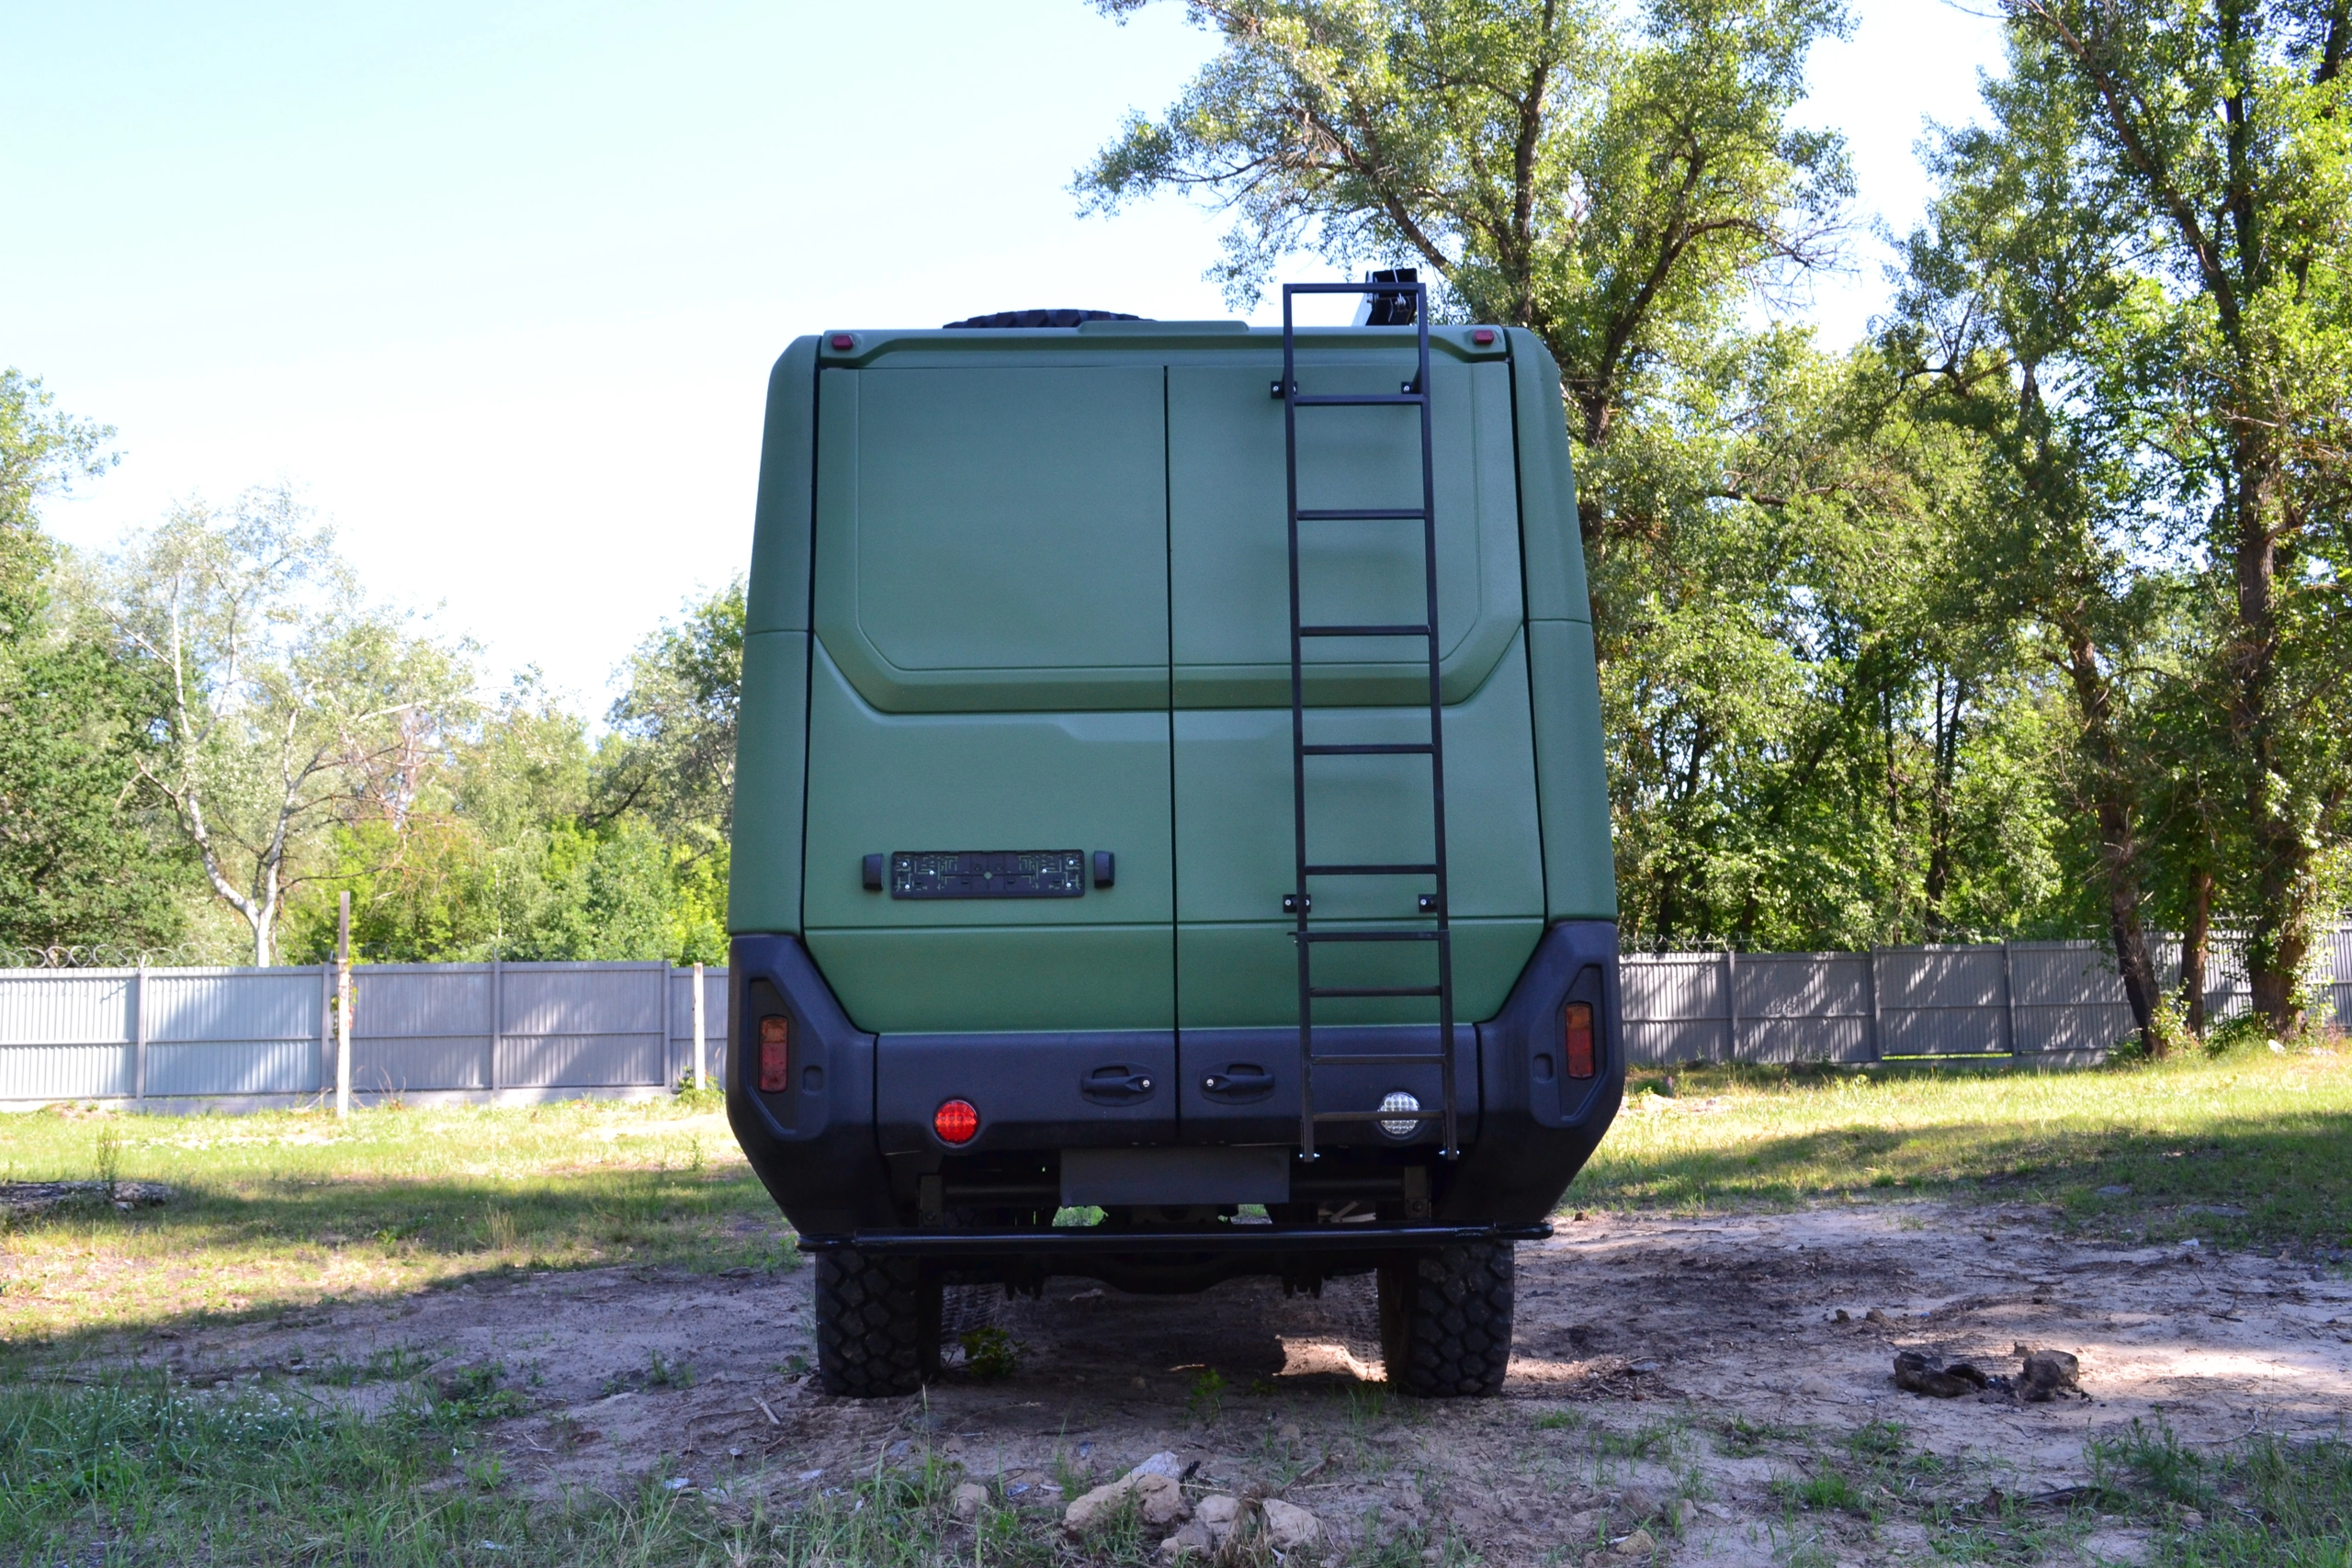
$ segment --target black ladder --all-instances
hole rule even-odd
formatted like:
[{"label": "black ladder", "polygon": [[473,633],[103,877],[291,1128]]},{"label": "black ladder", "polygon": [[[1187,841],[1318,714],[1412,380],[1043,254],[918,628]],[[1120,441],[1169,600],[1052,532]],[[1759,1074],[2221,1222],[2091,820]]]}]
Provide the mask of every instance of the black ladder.
[{"label": "black ladder", "polygon": [[[1316,1111],[1313,1072],[1317,1066],[1438,1065],[1442,1072],[1442,1156],[1459,1155],[1442,727],[1428,301],[1425,284],[1385,281],[1287,284],[1283,288],[1283,374],[1273,391],[1284,403],[1286,458],[1295,859],[1295,893],[1283,902],[1295,919],[1301,1064],[1301,1150],[1304,1159],[1316,1159],[1315,1128],[1320,1122],[1423,1122],[1432,1118],[1425,1110]],[[1434,853],[1428,863],[1316,863],[1307,859],[1307,761],[1312,756],[1425,755],[1430,767]],[[1310,743],[1306,740],[1303,648],[1307,637],[1418,637],[1424,643],[1429,682],[1428,740],[1411,743]],[[1421,624],[1304,624],[1301,618],[1300,524],[1419,521],[1422,527],[1425,612]],[[1419,508],[1301,508],[1299,495],[1297,416],[1300,409],[1374,407],[1409,405],[1419,410],[1421,487]],[[1416,374],[1395,394],[1302,395],[1296,381],[1294,297],[1304,294],[1374,295],[1376,316],[1410,298],[1417,332]],[[1369,1055],[1317,1055],[1314,1043],[1314,1003],[1320,998],[1435,997],[1440,1013],[1440,1047],[1435,1053]],[[1427,925],[1311,930],[1311,878],[1365,876],[1428,875],[1434,888],[1417,901]],[[1358,942],[1434,943],[1437,982],[1431,986],[1317,986],[1312,955],[1320,944]]]}]

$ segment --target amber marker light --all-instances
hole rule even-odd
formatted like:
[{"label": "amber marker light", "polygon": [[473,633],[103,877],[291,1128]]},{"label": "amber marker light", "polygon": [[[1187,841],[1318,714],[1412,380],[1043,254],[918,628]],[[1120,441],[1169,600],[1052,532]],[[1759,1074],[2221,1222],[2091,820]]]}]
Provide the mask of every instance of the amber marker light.
[{"label": "amber marker light", "polygon": [[1597,1075],[1596,1048],[1593,1009],[1589,1003],[1573,1000],[1565,1009],[1564,1052],[1566,1077],[1573,1079],[1589,1079]]},{"label": "amber marker light", "polygon": [[975,1137],[979,1126],[979,1118],[975,1107],[964,1100],[955,1099],[943,1103],[934,1113],[933,1124],[936,1134],[944,1143],[955,1145],[966,1145]]},{"label": "amber marker light", "polygon": [[759,1089],[766,1093],[784,1093],[789,1086],[789,1031],[787,1020],[780,1015],[761,1018],[759,1025]]}]

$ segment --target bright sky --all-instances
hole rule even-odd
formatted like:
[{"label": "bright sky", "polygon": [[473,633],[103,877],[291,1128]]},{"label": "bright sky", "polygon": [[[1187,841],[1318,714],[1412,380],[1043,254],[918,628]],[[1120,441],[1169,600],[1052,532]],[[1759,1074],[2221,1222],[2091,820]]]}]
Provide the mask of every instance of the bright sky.
[{"label": "bright sky", "polygon": [[[11,108],[7,218],[0,235],[0,362],[43,378],[65,409],[117,425],[122,466],[46,513],[62,537],[100,548],[182,499],[289,479],[330,518],[373,588],[485,643],[494,671],[533,664],[599,714],[613,667],[658,620],[745,564],[766,369],[792,336],[837,325],[928,325],[982,310],[1072,305],[1187,319],[1227,314],[1204,271],[1223,221],[1171,199],[1111,220],[1078,218],[1067,182],[1128,109],[1157,110],[1211,51],[1170,0],[1118,27],[1079,0],[633,5],[424,1],[401,6],[78,0],[70,5],[0,4],[0,98]],[[1990,22],[1940,0],[1855,0],[1856,37],[1818,51],[1808,118],[1846,131],[1860,178],[1860,218],[1907,227],[1926,193],[1912,151],[1925,118],[1965,119],[1998,49]],[[1883,300],[1883,248],[1863,237],[1853,273],[1817,290],[1813,316],[1832,341],[1852,339]]]}]

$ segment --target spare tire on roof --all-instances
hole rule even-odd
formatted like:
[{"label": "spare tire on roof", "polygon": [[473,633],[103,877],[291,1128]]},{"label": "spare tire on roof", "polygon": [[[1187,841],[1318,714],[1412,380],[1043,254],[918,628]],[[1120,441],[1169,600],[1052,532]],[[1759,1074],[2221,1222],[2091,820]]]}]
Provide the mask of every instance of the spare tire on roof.
[{"label": "spare tire on roof", "polygon": [[1091,310],[1059,309],[1002,311],[944,323],[944,329],[1074,328],[1084,321],[1112,320],[1133,321],[1143,319],[1134,314]]}]

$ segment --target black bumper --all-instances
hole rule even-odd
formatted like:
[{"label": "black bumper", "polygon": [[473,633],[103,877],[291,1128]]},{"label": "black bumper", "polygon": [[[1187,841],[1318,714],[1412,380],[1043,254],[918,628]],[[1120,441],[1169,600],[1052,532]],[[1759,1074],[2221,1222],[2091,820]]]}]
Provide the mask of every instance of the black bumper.
[{"label": "black bumper", "polygon": [[863,1230],[850,1235],[801,1236],[799,1249],[813,1253],[852,1246],[867,1252],[944,1258],[1020,1257],[1048,1260],[1080,1258],[1182,1255],[1208,1252],[1288,1256],[1297,1254],[1391,1254],[1479,1241],[1541,1241],[1552,1235],[1551,1225],[1340,1224],[1309,1227],[1238,1224],[1188,1230],[1126,1230],[1100,1226],[992,1231]]},{"label": "black bumper", "polygon": [[[1622,1097],[1623,1068],[1615,925],[1605,921],[1566,921],[1546,931],[1499,1014],[1478,1026],[1462,1066],[1476,1072],[1476,1111],[1461,1158],[1430,1167],[1431,1224],[1385,1227],[1376,1243],[1360,1227],[1217,1226],[1214,1235],[1194,1231],[918,1230],[905,1128],[881,1126],[876,1037],[854,1028],[797,937],[740,934],[731,942],[729,1118],[754,1170],[809,1249],[867,1241],[895,1250],[1075,1258],[1080,1250],[1294,1249],[1329,1229],[1335,1239],[1306,1244],[1353,1254],[1476,1238],[1530,1239],[1547,1218],[1612,1121]],[[1564,1009],[1573,999],[1591,1003],[1600,1023],[1598,1074],[1589,1079],[1566,1079],[1560,1071]],[[788,1021],[791,1055],[786,1084],[775,1093],[760,1090],[759,1019],[781,1013]],[[1030,1057],[1062,1052],[1072,1036],[972,1035],[969,1050],[1001,1053],[1010,1073]],[[955,1152],[942,1145],[911,1157],[934,1168]],[[1057,1162],[1058,1147],[1044,1143],[1035,1154]]]}]

